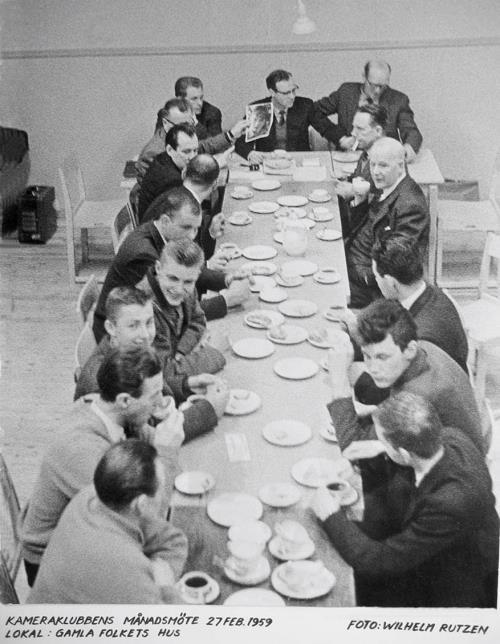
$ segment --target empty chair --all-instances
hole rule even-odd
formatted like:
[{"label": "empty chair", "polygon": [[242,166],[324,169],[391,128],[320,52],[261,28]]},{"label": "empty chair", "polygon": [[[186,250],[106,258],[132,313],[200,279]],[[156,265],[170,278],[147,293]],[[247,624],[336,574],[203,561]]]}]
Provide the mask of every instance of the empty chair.
[{"label": "empty chair", "polygon": [[82,320],[82,326],[88,318],[92,316],[96,304],[100,293],[100,288],[97,280],[94,274],[92,274],[82,288],[79,293],[76,306],[76,309]]},{"label": "empty chair", "polygon": [[5,567],[13,584],[16,578],[21,558],[21,550],[18,532],[18,523],[20,511],[20,506],[16,491],[0,448],[0,549]]},{"label": "empty chair", "polygon": [[75,364],[74,379],[76,383],[79,379],[82,368],[93,352],[97,345],[92,328],[88,319],[82,328],[75,347]]},{"label": "empty chair", "polygon": [[71,157],[64,160],[63,167],[58,170],[61,186],[64,206],[66,225],[68,264],[70,282],[82,282],[86,279],[79,277],[75,251],[75,232],[80,231],[82,255],[82,264],[88,263],[89,255],[88,229],[100,227],[110,229],[115,216],[125,204],[124,199],[100,201],[90,201],[86,199],[85,187],[81,170],[76,160]]},{"label": "empty chair", "polygon": [[134,228],[133,221],[131,215],[131,209],[127,203],[115,216],[111,229],[111,233],[114,253],[116,254],[120,245],[125,238]]},{"label": "empty chair", "polygon": [[[436,261],[436,280],[439,285],[444,285],[442,277],[442,271],[444,236],[448,233],[455,233],[460,232],[473,234],[500,231],[500,150],[495,159],[493,174],[488,199],[483,201],[470,201],[438,200],[437,242]],[[446,281],[446,286],[453,287],[468,286],[471,282]]]}]

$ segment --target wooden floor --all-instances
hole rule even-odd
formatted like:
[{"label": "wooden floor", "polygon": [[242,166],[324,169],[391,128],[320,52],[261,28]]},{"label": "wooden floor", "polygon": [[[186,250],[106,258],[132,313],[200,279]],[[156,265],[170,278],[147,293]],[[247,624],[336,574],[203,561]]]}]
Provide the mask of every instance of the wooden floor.
[{"label": "wooden floor", "polygon": [[[0,354],[1,358],[0,403],[0,426],[3,431],[3,451],[22,504],[29,498],[36,478],[41,458],[55,428],[59,426],[72,401],[73,391],[74,348],[80,326],[75,306],[79,285],[70,285],[68,279],[64,222],[59,220],[59,228],[54,237],[45,245],[19,244],[16,238],[0,240]],[[488,376],[487,395],[498,418],[500,414],[500,354]],[[451,279],[465,272],[477,275],[479,262],[465,264],[457,262],[457,254],[452,254],[444,258],[454,261],[445,265],[445,272]],[[491,452],[492,474],[496,482],[497,496],[500,489],[500,426],[498,426]],[[101,275],[105,265],[113,257],[110,239],[103,237],[99,246]],[[464,302],[475,298],[474,290],[453,292],[458,301]]]}]

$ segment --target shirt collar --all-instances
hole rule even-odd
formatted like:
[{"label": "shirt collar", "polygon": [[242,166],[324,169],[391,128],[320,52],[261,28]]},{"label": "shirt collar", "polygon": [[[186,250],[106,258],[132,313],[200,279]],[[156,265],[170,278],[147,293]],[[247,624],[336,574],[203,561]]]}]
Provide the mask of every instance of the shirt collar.
[{"label": "shirt collar", "polygon": [[102,410],[98,405],[96,400],[93,400],[90,407],[93,412],[98,416],[105,426],[109,436],[113,443],[119,442],[125,439],[125,435],[123,427],[122,427],[109,418]]},{"label": "shirt collar", "polygon": [[406,177],[406,173],[404,173],[393,185],[388,188],[385,188],[382,192],[380,196],[379,201],[382,201],[386,199]]},{"label": "shirt collar", "polygon": [[157,230],[161,238],[165,245],[167,244],[167,241],[162,232],[159,225],[159,222],[155,220],[153,223]]},{"label": "shirt collar", "polygon": [[184,184],[183,183],[183,187],[185,187],[194,197],[199,204],[201,204],[201,201],[198,195],[188,186]]},{"label": "shirt collar", "polygon": [[415,471],[415,486],[418,487],[427,474],[433,469],[436,464],[440,461],[444,454],[444,448],[442,447],[425,465],[422,471],[418,472]]},{"label": "shirt collar", "polygon": [[410,310],[411,307],[424,292],[426,288],[426,284],[423,280],[421,284],[416,291],[406,298],[400,301],[401,305],[407,310]]}]

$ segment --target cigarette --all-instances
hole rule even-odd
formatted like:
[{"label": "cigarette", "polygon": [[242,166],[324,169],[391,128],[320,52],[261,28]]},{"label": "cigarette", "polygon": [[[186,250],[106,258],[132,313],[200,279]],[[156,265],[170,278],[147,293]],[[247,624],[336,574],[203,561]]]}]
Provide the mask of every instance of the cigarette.
[{"label": "cigarette", "polygon": [[356,140],[352,147],[352,151],[356,151],[358,146],[358,141],[356,138]]}]

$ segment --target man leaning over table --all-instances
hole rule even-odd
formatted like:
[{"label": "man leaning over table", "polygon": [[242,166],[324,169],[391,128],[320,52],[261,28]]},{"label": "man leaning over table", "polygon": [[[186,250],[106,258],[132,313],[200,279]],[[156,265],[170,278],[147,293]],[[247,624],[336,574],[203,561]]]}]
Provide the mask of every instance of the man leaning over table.
[{"label": "man leaning over table", "polygon": [[[363,83],[344,83],[335,91],[328,96],[321,99],[314,104],[315,120],[319,133],[340,148],[346,150],[351,149],[355,142],[355,138],[351,133],[354,116],[358,107],[367,104],[381,105],[386,109],[388,116],[386,131],[387,136],[397,139],[403,144],[407,162],[412,162],[419,150],[422,142],[422,136],[414,120],[414,114],[410,107],[409,100],[406,94],[389,87],[391,68],[386,61],[370,60],[365,64],[363,76]],[[337,113],[338,119],[338,124],[334,124],[327,116]]]},{"label": "man leaning over table", "polygon": [[87,604],[141,604],[182,603],[174,585],[181,575],[187,557],[187,541],[184,534],[164,519],[166,471],[155,447],[143,441],[132,439],[111,446],[98,462],[93,478],[94,485],[85,488],[76,495],[65,509],[53,533],[45,553],[33,588],[26,603]]},{"label": "man leaning over table", "polygon": [[[106,318],[105,322],[106,334],[82,368],[75,390],[75,400],[86,395],[99,392],[97,377],[98,370],[105,359],[116,348],[124,350],[138,346],[152,347],[156,333],[152,301],[151,296],[134,287],[119,287],[111,291],[106,302]],[[229,394],[227,386],[219,379],[210,374],[201,374],[192,376],[181,376],[164,379],[163,395],[174,396],[177,401],[185,400],[189,395],[196,394],[203,396],[183,412],[184,418],[183,428],[186,442],[214,428],[218,420],[223,414],[228,401]]]},{"label": "man leaning over table", "polygon": [[235,146],[236,152],[248,160],[251,164],[261,163],[266,153],[273,152],[276,148],[291,151],[309,151],[309,125],[317,129],[313,111],[313,103],[311,99],[295,95],[298,88],[290,72],[279,69],[270,73],[265,80],[270,96],[253,102],[252,105],[259,103],[271,102],[273,106],[273,120],[269,136],[247,143],[244,136],[237,139]]},{"label": "man leaning over table", "polygon": [[428,400],[407,391],[400,391],[384,401],[373,414],[376,434],[388,457],[386,464],[386,485],[375,495],[365,495],[365,518],[359,525],[347,519],[340,506],[338,498],[325,487],[317,489],[312,502],[313,509],[334,546],[346,562],[354,568],[358,606],[417,607],[497,607],[497,591],[499,528],[491,479],[484,459],[466,435],[452,427],[443,427],[440,417]]},{"label": "man leaning over table", "polygon": [[96,465],[108,447],[131,437],[140,437],[155,446],[165,466],[167,477],[165,490],[168,496],[173,488],[173,481],[178,469],[178,450],[184,438],[182,413],[173,408],[163,420],[153,428],[147,422],[155,415],[164,416],[162,363],[159,356],[151,347],[137,347],[125,351],[115,349],[107,355],[96,374],[100,393],[91,400],[81,399],[74,404],[64,422],[62,430],[43,456],[39,474],[33,489],[33,493],[23,514],[20,526],[20,539],[29,585],[33,583],[46,547],[65,507],[78,491],[91,483]]}]

